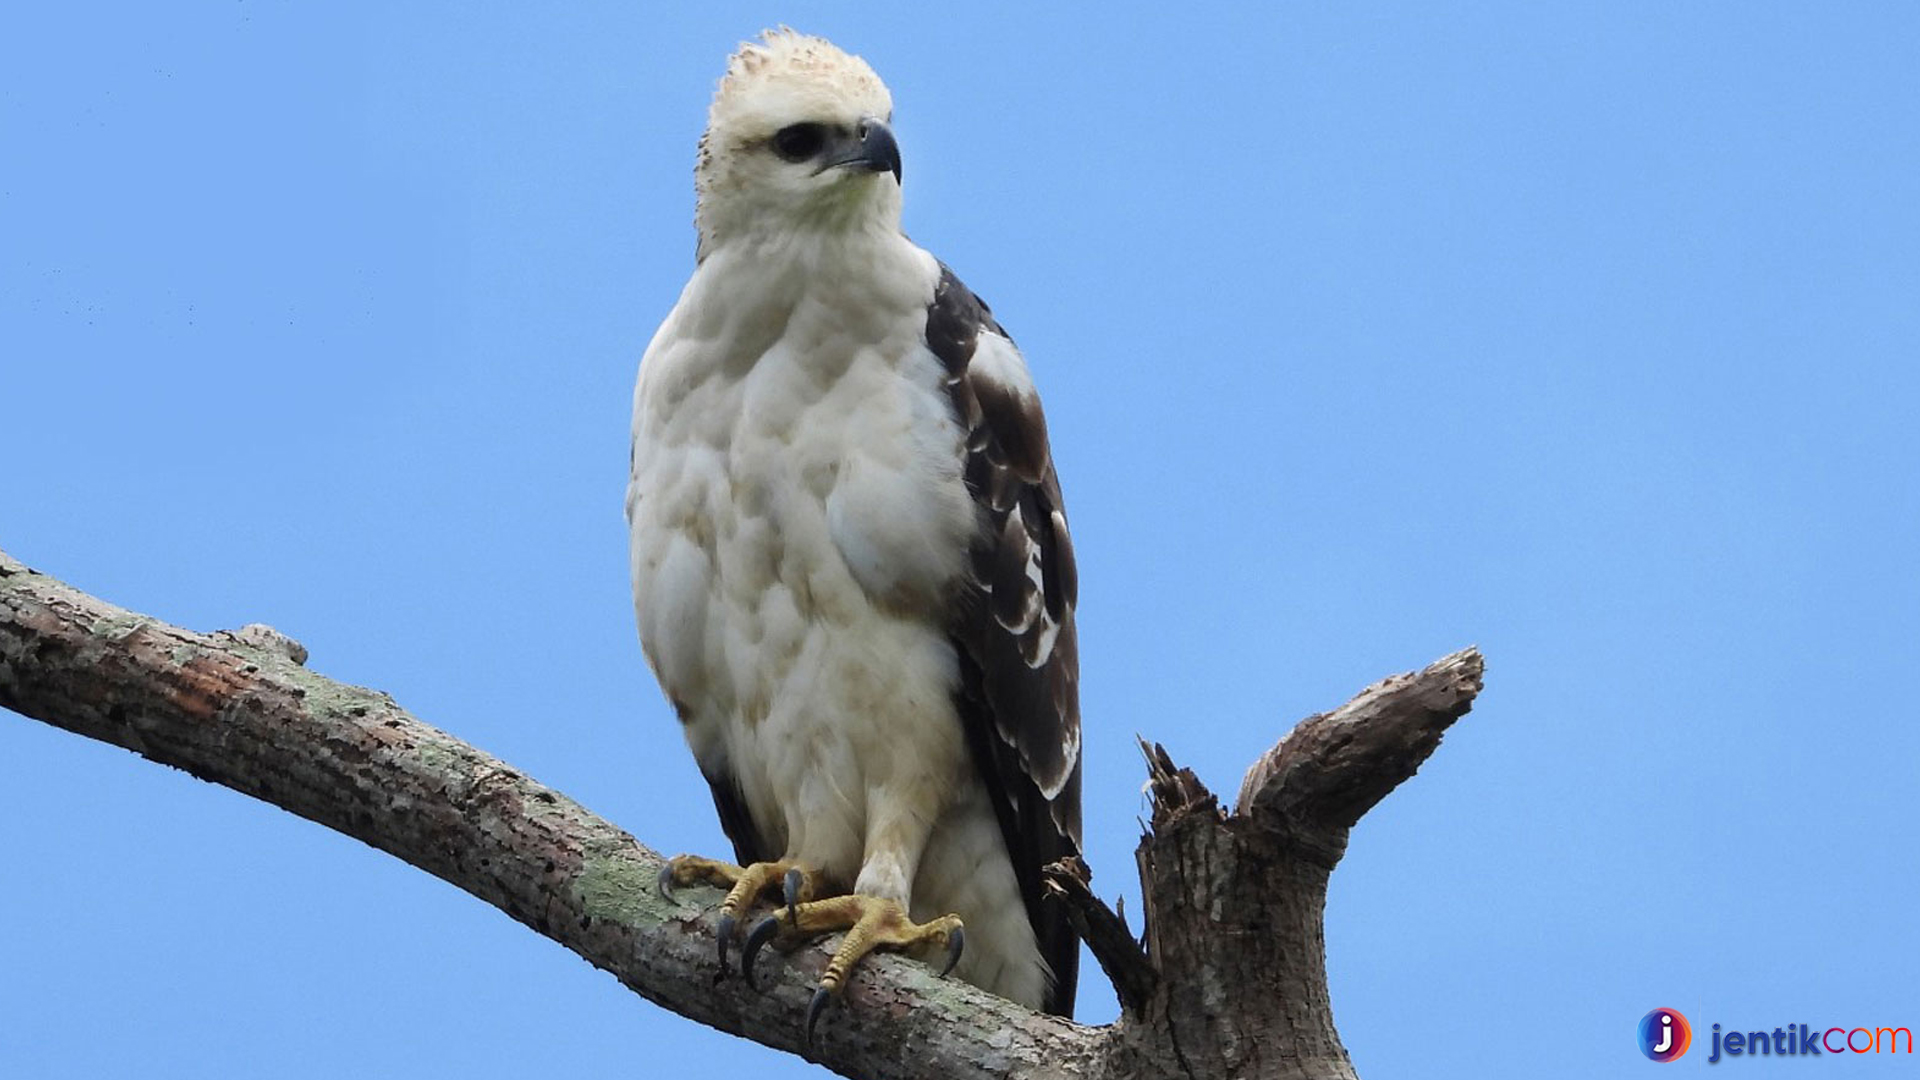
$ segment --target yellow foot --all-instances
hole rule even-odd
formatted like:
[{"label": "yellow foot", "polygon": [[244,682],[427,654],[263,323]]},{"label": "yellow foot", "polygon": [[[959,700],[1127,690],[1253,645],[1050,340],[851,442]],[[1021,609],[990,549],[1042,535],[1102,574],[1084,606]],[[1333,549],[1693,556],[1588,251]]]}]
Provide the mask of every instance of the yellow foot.
[{"label": "yellow foot", "polygon": [[788,906],[758,923],[749,935],[742,957],[743,972],[752,986],[754,959],[762,947],[779,934],[799,938],[845,929],[846,936],[830,960],[809,1005],[806,1028],[809,1045],[820,1016],[829,1000],[840,993],[853,966],[875,949],[906,950],[930,945],[946,947],[946,961],[940,975],[949,973],[961,957],[965,942],[964,926],[958,916],[950,914],[916,925],[895,901],[854,893],[825,900],[795,904],[790,896]]},{"label": "yellow foot", "polygon": [[730,940],[735,937],[741,918],[759,897],[777,884],[781,886],[789,911],[812,897],[814,890],[813,875],[790,860],[756,863],[741,867],[722,861],[689,855],[682,855],[669,859],[658,876],[657,887],[661,896],[672,902],[674,886],[705,883],[729,890],[720,907],[721,913],[717,930],[719,961],[726,966]]}]

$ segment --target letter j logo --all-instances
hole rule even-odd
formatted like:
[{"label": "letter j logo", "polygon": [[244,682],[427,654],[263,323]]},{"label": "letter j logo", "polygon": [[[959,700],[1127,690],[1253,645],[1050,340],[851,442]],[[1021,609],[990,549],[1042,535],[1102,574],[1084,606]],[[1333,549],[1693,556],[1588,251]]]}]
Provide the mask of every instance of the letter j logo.
[{"label": "letter j logo", "polygon": [[1691,1043],[1691,1029],[1686,1017],[1676,1010],[1668,1008],[1656,1008],[1644,1016],[1638,1026],[1639,1047],[1646,1057],[1656,1062],[1665,1063],[1674,1061],[1684,1055]]}]

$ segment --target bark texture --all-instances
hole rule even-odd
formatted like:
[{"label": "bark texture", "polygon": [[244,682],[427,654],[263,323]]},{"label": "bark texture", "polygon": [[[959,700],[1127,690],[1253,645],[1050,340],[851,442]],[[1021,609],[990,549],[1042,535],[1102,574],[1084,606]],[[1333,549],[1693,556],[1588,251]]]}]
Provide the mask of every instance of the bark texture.
[{"label": "bark texture", "polygon": [[371,844],[458,886],[611,973],[642,996],[693,1020],[810,1058],[848,1077],[929,1078],[1352,1077],[1327,1004],[1321,924],[1327,878],[1354,821],[1422,762],[1479,689],[1481,658],[1472,649],[1373,687],[1337,712],[1310,717],[1253,766],[1233,815],[1159,747],[1147,747],[1154,798],[1152,830],[1138,849],[1149,920],[1144,948],[1088,888],[1085,866],[1056,864],[1049,874],[1055,890],[1119,989],[1125,1013],[1113,1026],[1089,1027],[1031,1012],[893,956],[863,965],[810,1049],[801,1032],[806,1003],[827,956],[818,944],[764,969],[765,991],[751,992],[738,977],[715,981],[713,946],[718,891],[688,887],[670,904],[651,888],[661,857],[575,802],[405,712],[388,696],[313,674],[301,646],[263,625],[203,635],[109,605],[0,555],[0,705],[243,792]]}]

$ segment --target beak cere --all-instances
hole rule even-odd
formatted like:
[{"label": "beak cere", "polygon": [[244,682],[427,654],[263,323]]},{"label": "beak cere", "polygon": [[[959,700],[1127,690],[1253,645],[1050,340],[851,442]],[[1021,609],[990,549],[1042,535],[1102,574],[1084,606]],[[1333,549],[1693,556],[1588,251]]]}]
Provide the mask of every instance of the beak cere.
[{"label": "beak cere", "polygon": [[859,122],[851,139],[840,153],[833,155],[825,166],[863,169],[874,172],[892,172],[897,183],[901,179],[902,169],[899,148],[890,127],[878,118],[866,117]]}]

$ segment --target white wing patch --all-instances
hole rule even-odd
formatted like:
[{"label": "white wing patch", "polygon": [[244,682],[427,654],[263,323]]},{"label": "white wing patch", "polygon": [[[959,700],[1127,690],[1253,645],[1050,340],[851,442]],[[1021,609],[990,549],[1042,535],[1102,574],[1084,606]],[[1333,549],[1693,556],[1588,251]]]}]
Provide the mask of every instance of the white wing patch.
[{"label": "white wing patch", "polygon": [[1029,370],[1022,355],[1010,340],[1002,335],[989,330],[981,333],[973,356],[968,368],[969,377],[996,386],[1000,393],[1025,405],[1031,401],[1037,409],[1037,396]]}]

